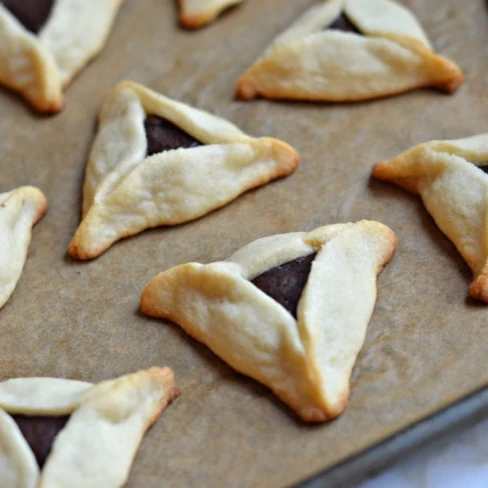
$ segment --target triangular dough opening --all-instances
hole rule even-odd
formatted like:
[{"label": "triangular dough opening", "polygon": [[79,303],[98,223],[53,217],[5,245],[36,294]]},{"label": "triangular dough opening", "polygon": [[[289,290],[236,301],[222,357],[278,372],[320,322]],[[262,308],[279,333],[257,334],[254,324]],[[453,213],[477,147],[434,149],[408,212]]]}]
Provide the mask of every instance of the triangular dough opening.
[{"label": "triangular dough opening", "polygon": [[69,419],[69,416],[39,416],[11,415],[19,428],[24,438],[33,452],[40,469],[42,469],[50,453],[57,435],[65,426]]},{"label": "triangular dough opening", "polygon": [[316,253],[301,257],[272,268],[254,278],[251,282],[258,288],[276,301],[281,305],[295,318],[297,318],[297,310],[300,299],[307,282]]},{"label": "triangular dough opening", "polygon": [[195,148],[203,144],[178,126],[167,119],[156,115],[147,115],[144,121],[144,126],[147,142],[147,147],[146,156],[149,156],[166,151],[182,148]]},{"label": "triangular dough opening", "polygon": [[338,17],[330,24],[323,28],[323,30],[333,30],[357,34],[362,36],[364,35],[351,21],[347,15],[343,10]]},{"label": "triangular dough opening", "polygon": [[53,5],[55,0],[3,0],[3,4],[5,7],[26,29],[35,34],[39,33],[40,31],[47,22],[52,10]]}]

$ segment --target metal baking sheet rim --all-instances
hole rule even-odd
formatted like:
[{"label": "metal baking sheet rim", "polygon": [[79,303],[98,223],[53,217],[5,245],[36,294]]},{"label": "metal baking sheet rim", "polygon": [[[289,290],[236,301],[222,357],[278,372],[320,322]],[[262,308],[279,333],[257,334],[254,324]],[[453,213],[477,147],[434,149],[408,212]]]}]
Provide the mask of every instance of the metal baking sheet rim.
[{"label": "metal baking sheet rim", "polygon": [[413,423],[397,433],[377,443],[325,470],[295,485],[295,488],[343,488],[354,487],[359,483],[377,474],[386,468],[406,458],[414,449],[440,440],[482,420],[488,414],[488,385],[485,386],[438,411],[418,421]]}]

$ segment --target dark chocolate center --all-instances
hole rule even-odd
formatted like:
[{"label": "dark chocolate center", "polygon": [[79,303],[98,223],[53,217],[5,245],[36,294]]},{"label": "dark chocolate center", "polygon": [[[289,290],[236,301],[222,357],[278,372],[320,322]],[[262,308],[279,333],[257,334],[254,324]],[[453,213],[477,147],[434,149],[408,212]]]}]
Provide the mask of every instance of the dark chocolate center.
[{"label": "dark chocolate center", "polygon": [[252,283],[268,295],[279,303],[286,309],[296,318],[298,304],[310,273],[312,264],[317,254],[315,253],[283,264],[267,271],[253,279]]},{"label": "dark chocolate center", "polygon": [[54,1],[55,0],[0,0],[4,5],[19,21],[25,28],[35,34],[39,32],[46,22],[50,14]]},{"label": "dark chocolate center", "polygon": [[163,118],[152,115],[146,117],[144,124],[147,141],[147,156],[166,151],[181,148],[192,148],[202,145],[200,142],[171,122]]},{"label": "dark chocolate center", "polygon": [[485,165],[477,166],[477,167],[483,171],[483,172],[488,173],[488,166],[486,163]]},{"label": "dark chocolate center", "polygon": [[337,30],[345,32],[349,32],[358,34],[363,35],[348,18],[344,13],[341,13],[339,17],[331,24],[327,26],[325,30]]},{"label": "dark chocolate center", "polygon": [[34,454],[40,468],[42,468],[52,448],[53,443],[57,435],[65,426],[70,416],[50,417],[36,416],[12,415],[13,420],[14,419]]}]

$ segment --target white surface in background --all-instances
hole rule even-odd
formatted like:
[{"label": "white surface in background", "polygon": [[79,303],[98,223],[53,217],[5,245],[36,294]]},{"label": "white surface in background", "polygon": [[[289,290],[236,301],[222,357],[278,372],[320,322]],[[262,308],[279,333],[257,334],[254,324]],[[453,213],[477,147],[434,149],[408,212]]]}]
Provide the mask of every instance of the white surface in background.
[{"label": "white surface in background", "polygon": [[443,441],[428,447],[419,449],[416,453],[372,479],[362,484],[359,488],[488,488],[488,418],[479,424]]}]

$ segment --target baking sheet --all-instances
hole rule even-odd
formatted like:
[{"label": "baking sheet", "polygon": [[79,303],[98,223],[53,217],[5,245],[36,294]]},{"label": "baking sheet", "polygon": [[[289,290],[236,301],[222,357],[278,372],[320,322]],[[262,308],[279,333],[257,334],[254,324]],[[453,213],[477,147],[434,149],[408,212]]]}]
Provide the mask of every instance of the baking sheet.
[{"label": "baking sheet", "polygon": [[[287,486],[331,467],[488,384],[486,307],[465,297],[472,274],[451,243],[440,233],[418,198],[394,186],[369,179],[373,163],[431,139],[459,138],[487,131],[488,15],[485,1],[412,0],[403,2],[414,9],[438,51],[460,63],[467,81],[453,97],[424,89],[390,99],[351,105],[233,101],[234,82],[272,40],[315,0],[248,0],[203,31],[189,32],[177,28],[174,1],[130,0],[122,8],[105,50],[67,89],[65,110],[56,117],[38,117],[18,98],[0,89],[0,192],[24,184],[35,184],[46,193],[51,209],[35,228],[24,273],[10,301],[0,312],[1,378],[43,375],[99,381],[158,364],[173,367],[182,394],[144,438],[131,472],[128,487],[191,486]],[[233,371],[203,346],[188,338],[176,325],[146,317],[139,312],[139,295],[147,281],[160,271],[188,261],[209,262],[224,259],[246,243],[263,236],[365,218],[378,220],[392,227],[400,238],[396,255],[378,279],[378,302],[353,376],[351,403],[343,416],[330,424],[305,426],[263,386]],[[132,79],[175,98],[221,115],[255,136],[273,135],[292,144],[301,154],[301,165],[292,176],[248,193],[232,203],[190,224],[148,231],[118,243],[98,259],[84,264],[67,257],[64,251],[79,222],[82,180],[87,156],[94,134],[97,114],[106,93],[121,79]]]},{"label": "baking sheet", "polygon": [[[326,486],[328,488],[352,488],[371,477],[375,480],[380,471],[392,463],[404,461],[405,455],[409,458],[408,462],[412,464],[412,454],[425,451],[424,447],[452,443],[456,436],[465,436],[468,431],[476,429],[486,417],[488,410],[488,388],[485,387],[472,393],[466,397],[406,428],[385,440],[378,443],[334,466],[296,485],[296,488],[317,488]],[[408,463],[402,462],[402,468]]]}]

